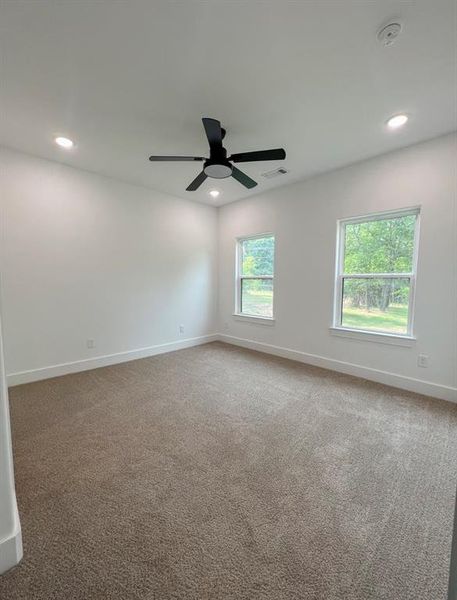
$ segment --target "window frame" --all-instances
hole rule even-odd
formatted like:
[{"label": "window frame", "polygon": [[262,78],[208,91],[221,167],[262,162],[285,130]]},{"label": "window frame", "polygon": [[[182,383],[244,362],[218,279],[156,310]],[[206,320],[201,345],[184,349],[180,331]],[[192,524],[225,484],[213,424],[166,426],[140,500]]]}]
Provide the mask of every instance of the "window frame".
[{"label": "window frame", "polygon": [[[345,218],[337,220],[337,232],[335,278],[333,313],[333,331],[370,337],[371,342],[379,338],[399,338],[409,340],[414,340],[414,314],[419,240],[420,220],[420,205],[396,210],[387,211],[354,217]],[[414,235],[411,271],[406,273],[344,273],[345,243],[345,233],[347,225],[403,217],[412,215],[416,216]],[[406,333],[393,333],[388,331],[351,327],[347,327],[342,324],[343,296],[344,279],[383,279],[381,278],[408,279],[410,284],[408,303],[408,320]]]},{"label": "window frame", "polygon": [[[246,320],[271,322],[275,322],[275,283],[276,249],[276,238],[274,232],[265,232],[259,234],[238,236],[236,239],[236,259],[235,292],[235,308],[234,317],[241,317]],[[273,274],[262,276],[242,276],[242,242],[249,240],[266,238],[264,237],[273,237],[274,242],[273,261]],[[272,282],[273,293],[272,300],[272,316],[270,317],[242,312],[242,284],[243,280],[267,280]]]}]

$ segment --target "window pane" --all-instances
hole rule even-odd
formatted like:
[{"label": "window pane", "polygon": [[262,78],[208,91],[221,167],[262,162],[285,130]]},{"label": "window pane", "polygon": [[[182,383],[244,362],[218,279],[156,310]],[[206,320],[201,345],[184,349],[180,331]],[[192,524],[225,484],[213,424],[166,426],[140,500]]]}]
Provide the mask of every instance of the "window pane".
[{"label": "window pane", "polygon": [[272,276],[274,271],[274,236],[268,236],[260,238],[248,239],[241,241],[241,276],[263,276],[268,275]]},{"label": "window pane", "polygon": [[352,279],[344,278],[343,283],[342,326],[367,330],[406,334],[408,330],[408,319],[410,280],[405,278],[382,278]]},{"label": "window pane", "polygon": [[241,313],[246,314],[267,317],[273,317],[273,280],[243,279],[241,282]]},{"label": "window pane", "polygon": [[344,274],[356,273],[408,273],[413,271],[413,256],[416,215],[408,215],[389,219],[369,221],[362,223],[347,223],[345,229]]}]

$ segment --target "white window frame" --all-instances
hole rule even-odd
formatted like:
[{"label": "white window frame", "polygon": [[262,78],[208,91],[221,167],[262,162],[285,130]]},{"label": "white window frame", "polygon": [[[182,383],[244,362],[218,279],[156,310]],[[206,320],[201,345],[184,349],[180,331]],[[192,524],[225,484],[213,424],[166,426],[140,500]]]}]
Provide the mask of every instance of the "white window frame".
[{"label": "white window frame", "polygon": [[[258,322],[273,323],[275,320],[274,316],[275,282],[276,244],[275,234],[271,232],[266,232],[259,234],[236,237],[236,274],[235,297],[235,311],[233,316],[254,322]],[[247,240],[260,239],[265,237],[273,237],[274,241],[273,270],[273,275],[257,276],[242,276],[242,243]],[[272,281],[273,292],[272,305],[272,317],[261,316],[242,312],[242,281],[245,280],[267,280]]]},{"label": "white window frame", "polygon": [[[404,340],[415,340],[414,333],[414,311],[417,270],[420,218],[420,206],[342,219],[337,221],[337,242],[333,320],[333,330],[337,333],[348,334],[351,338],[361,336],[372,341],[383,341],[379,338],[388,338]],[[348,224],[360,223],[416,215],[412,264],[412,272],[402,273],[389,273],[347,274],[343,272],[345,248],[345,229]],[[402,278],[409,279],[410,283],[407,332],[404,334],[358,328],[345,327],[342,323],[343,279],[379,279],[381,278]]]}]

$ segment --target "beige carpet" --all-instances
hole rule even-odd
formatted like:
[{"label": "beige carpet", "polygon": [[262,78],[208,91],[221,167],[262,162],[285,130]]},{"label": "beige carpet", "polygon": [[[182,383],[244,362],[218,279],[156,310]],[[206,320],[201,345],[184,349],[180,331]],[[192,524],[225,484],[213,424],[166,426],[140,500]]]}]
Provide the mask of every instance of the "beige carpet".
[{"label": "beige carpet", "polygon": [[457,406],[334,373],[218,343],[13,388],[10,393],[19,506],[22,519],[25,556],[21,565],[0,579],[1,600],[143,599],[147,600],[445,600],[456,482],[457,446]]}]

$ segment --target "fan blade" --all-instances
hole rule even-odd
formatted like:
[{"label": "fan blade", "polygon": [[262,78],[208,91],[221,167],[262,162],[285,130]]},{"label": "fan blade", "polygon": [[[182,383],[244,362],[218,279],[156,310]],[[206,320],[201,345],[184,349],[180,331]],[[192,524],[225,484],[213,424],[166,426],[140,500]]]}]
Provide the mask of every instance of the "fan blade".
[{"label": "fan blade", "polygon": [[186,189],[186,191],[193,191],[197,190],[200,186],[207,178],[207,176],[203,170],[191,183]]},{"label": "fan blade", "polygon": [[269,150],[257,151],[234,154],[228,159],[234,162],[268,161],[269,160],[282,160],[286,158],[286,154],[284,149],[278,149]]},{"label": "fan blade", "polygon": [[181,156],[150,156],[149,159],[151,161],[202,161],[207,160],[203,157],[199,157]]},{"label": "fan blade", "polygon": [[221,126],[219,121],[211,118],[202,118],[203,125],[205,129],[206,135],[211,149],[216,148],[222,148],[222,135]]},{"label": "fan blade", "polygon": [[233,177],[239,182],[247,188],[250,189],[256,186],[258,182],[256,182],[243,172],[238,169],[235,167],[233,167],[232,174]]}]

